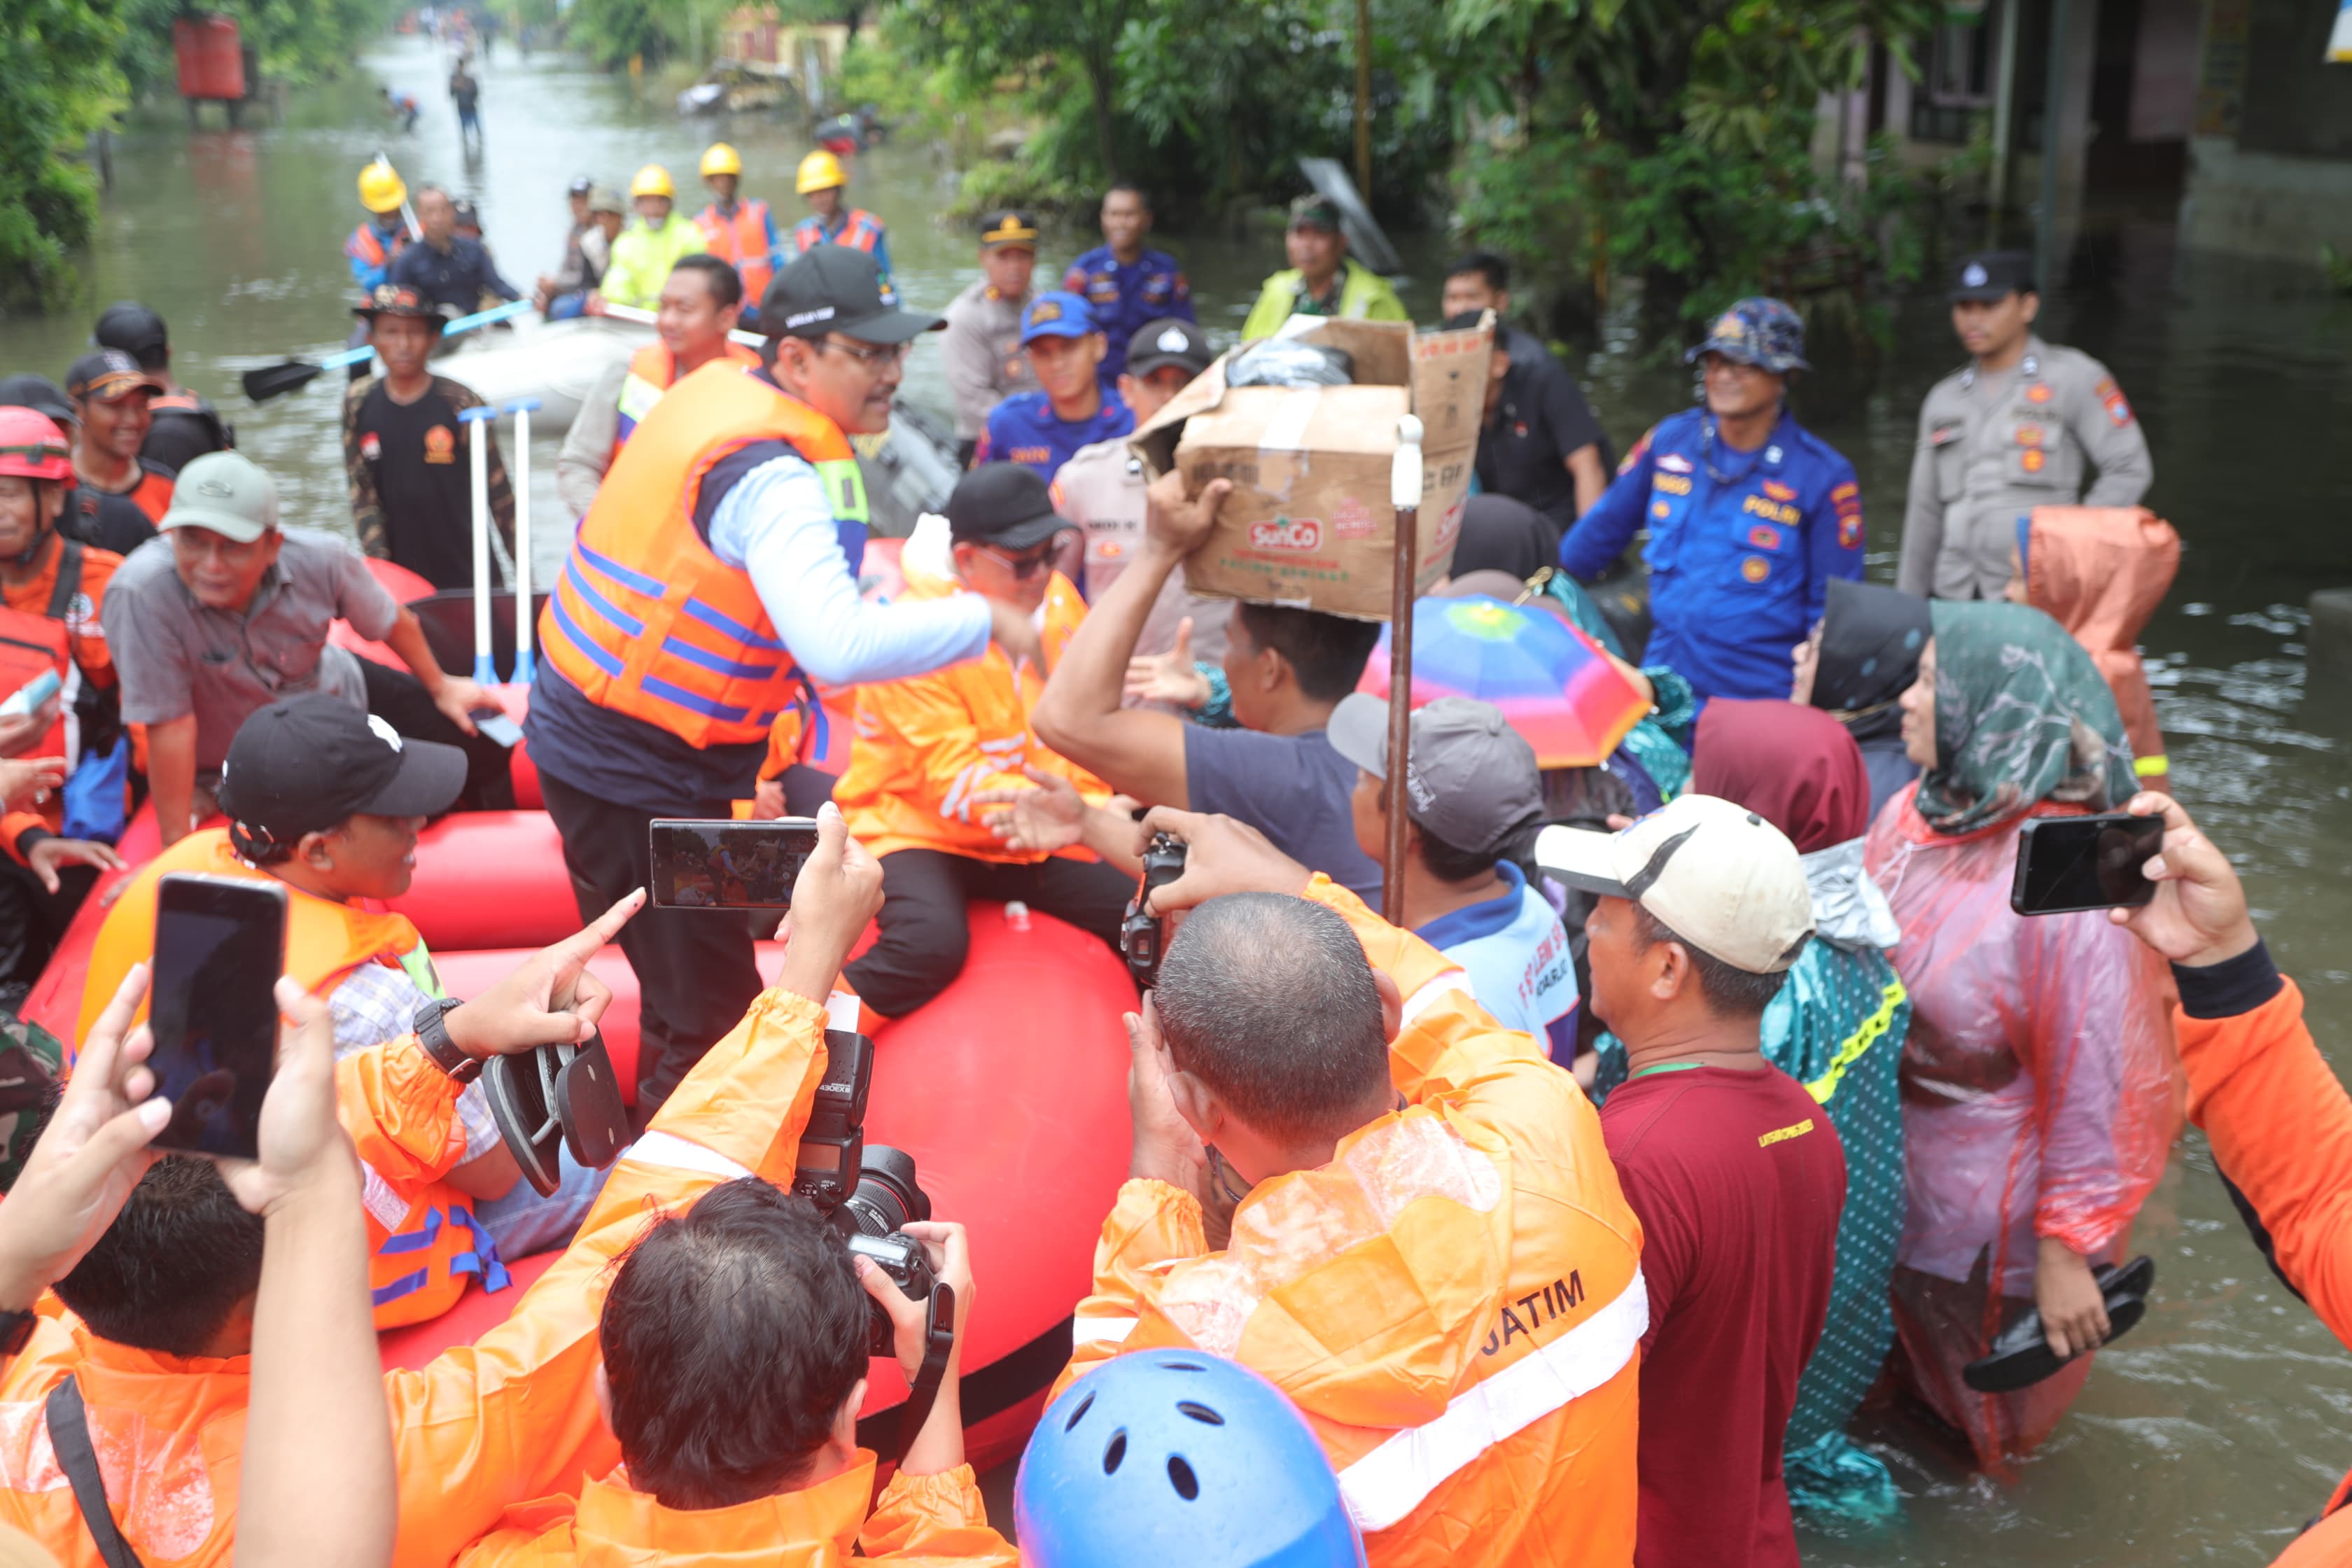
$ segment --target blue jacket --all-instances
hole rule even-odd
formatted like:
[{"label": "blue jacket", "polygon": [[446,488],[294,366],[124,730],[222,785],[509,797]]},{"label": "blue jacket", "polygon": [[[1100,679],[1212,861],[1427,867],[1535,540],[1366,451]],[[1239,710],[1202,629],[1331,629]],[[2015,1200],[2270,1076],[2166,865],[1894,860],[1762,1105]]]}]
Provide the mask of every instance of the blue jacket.
[{"label": "blue jacket", "polygon": [[1134,416],[1115,390],[1105,388],[1096,416],[1075,424],[1059,418],[1045,391],[1017,394],[1000,402],[990,414],[973,456],[974,465],[992,461],[1012,461],[1030,467],[1051,484],[1062,466],[1082,447],[1130,434],[1135,428]]},{"label": "blue jacket", "polygon": [[1168,254],[1147,248],[1135,264],[1121,265],[1108,244],[1085,252],[1069,268],[1060,287],[1088,300],[1098,327],[1106,334],[1109,346],[1098,374],[1108,385],[1124,370],[1129,343],[1135,332],[1150,321],[1171,317],[1197,321],[1189,285],[1179,263]]},{"label": "blue jacket", "polygon": [[500,276],[487,247],[480,242],[463,236],[452,236],[450,251],[445,255],[421,239],[405,247],[389,268],[389,282],[416,289],[432,304],[454,309],[460,314],[470,314],[481,309],[480,298],[485,289],[509,302],[521,297],[518,289]]},{"label": "blue jacket", "polygon": [[1637,529],[1646,525],[1653,635],[1643,662],[1667,665],[1685,676],[1699,698],[1785,699],[1791,686],[1790,651],[1822,616],[1828,580],[1863,575],[1864,527],[1854,469],[1846,459],[1784,413],[1759,453],[1737,453],[1713,440],[1713,420],[1703,408],[1664,418],[1636,443],[1601,499],[1570,530],[1559,550],[1562,568],[1581,582],[1595,579],[1617,559]]}]

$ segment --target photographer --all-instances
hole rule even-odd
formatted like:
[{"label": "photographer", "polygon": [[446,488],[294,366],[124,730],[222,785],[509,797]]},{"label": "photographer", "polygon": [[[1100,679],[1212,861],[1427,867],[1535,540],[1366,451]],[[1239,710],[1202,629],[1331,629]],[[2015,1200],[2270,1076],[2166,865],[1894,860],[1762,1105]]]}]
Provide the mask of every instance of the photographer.
[{"label": "photographer", "polygon": [[[1373,917],[1355,896],[1282,854],[1260,832],[1229,819],[1157,808],[1143,826],[1186,841],[1185,874],[1152,892],[1151,912],[1181,915],[1142,1015],[1130,1016],[1131,1171],[1098,1242],[1093,1293],[1076,1309],[1072,1378],[1122,1352],[1192,1346],[1240,1361],[1288,1394],[1317,1431],[1374,1564],[1626,1563],[1632,1556],[1635,1512],[1636,1384],[1647,1302],[1637,1264],[1640,1228],[1619,1192],[1592,1108],[1528,1036],[1504,1029],[1471,1001],[1462,972],[1423,942]],[[1213,1251],[1209,1226],[1230,1210],[1230,1245]]]}]

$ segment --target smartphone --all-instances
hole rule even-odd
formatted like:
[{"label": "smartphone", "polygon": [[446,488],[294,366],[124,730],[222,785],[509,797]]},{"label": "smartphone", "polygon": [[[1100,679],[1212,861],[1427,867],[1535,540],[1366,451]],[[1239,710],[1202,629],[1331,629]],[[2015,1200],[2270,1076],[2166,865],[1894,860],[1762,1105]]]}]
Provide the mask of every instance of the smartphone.
[{"label": "smartphone", "polygon": [[2144,863],[2160,850],[2164,829],[2163,817],[2120,814],[2034,818],[2025,824],[2020,836],[2011,903],[2016,914],[2031,916],[2146,905],[2153,896],[2155,885],[2143,875]]},{"label": "smartphone", "polygon": [[159,879],[150,1020],[154,1043],[149,1063],[160,1092],[173,1102],[172,1120],[152,1142],[159,1148],[244,1158],[257,1157],[257,1126],[276,1058],[279,1015],[272,989],[285,969],[286,893],[274,883],[174,873]]},{"label": "smartphone", "polygon": [[814,818],[787,818],[765,821],[657,819],[649,824],[652,902],[665,908],[789,910],[796,876],[817,845],[817,826]]},{"label": "smartphone", "polygon": [[520,726],[501,709],[490,708],[473,710],[470,715],[478,733],[510,750],[523,740],[523,732]]},{"label": "smartphone", "polygon": [[0,716],[16,716],[33,713],[58,694],[61,689],[61,679],[54,669],[44,669],[0,703]]}]

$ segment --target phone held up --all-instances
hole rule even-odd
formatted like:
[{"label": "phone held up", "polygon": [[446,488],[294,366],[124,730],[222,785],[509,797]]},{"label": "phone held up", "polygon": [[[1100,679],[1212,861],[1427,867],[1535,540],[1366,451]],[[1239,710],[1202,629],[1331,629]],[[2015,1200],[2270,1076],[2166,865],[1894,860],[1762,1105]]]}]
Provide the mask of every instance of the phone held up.
[{"label": "phone held up", "polygon": [[2162,848],[2163,818],[2117,813],[2078,816],[2038,817],[2025,823],[2019,839],[2011,907],[2021,917],[2143,906],[2152,899],[2156,886],[2144,875],[2144,865]]},{"label": "phone held up", "polygon": [[817,826],[814,818],[795,817],[763,821],[657,819],[649,824],[651,902],[661,908],[729,910],[788,910],[798,874],[817,846]]},{"label": "phone held up", "polygon": [[148,1066],[173,1108],[170,1122],[152,1142],[157,1148],[239,1158],[257,1158],[260,1110],[275,1066],[280,1014],[272,990],[285,965],[287,896],[275,883],[175,873],[160,879],[149,1020],[154,1041]]}]

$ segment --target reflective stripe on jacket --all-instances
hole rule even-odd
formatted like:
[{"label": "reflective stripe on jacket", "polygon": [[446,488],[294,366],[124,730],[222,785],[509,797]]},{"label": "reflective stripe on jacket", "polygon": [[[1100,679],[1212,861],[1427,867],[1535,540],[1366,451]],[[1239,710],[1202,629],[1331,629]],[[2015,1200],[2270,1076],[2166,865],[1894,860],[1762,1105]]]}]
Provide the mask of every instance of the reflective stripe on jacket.
[{"label": "reflective stripe on jacket", "polygon": [[[675,357],[666,344],[657,341],[634,353],[617,398],[618,416],[612,453],[615,458],[635,427],[677,380]],[[725,361],[755,368],[759,363],[758,353],[747,346],[729,341],[722,353]]]},{"label": "reflective stripe on jacket", "polygon": [[[853,834],[877,857],[908,847],[929,848],[991,862],[1034,864],[1048,857],[1008,850],[971,797],[984,790],[1029,787],[1024,764],[1062,774],[1095,805],[1109,797],[1107,784],[1045,747],[1030,728],[1030,715],[1044,688],[1033,668],[1015,673],[1005,652],[992,641],[982,657],[919,676],[856,687],[856,740],[849,766],[833,792]],[[1074,585],[1055,572],[1040,611],[1042,637],[1048,666],[1055,662],[1084,618],[1085,604]],[[941,598],[966,592],[960,584],[909,569],[901,602]]]},{"label": "reflective stripe on jacket", "polygon": [[1391,1071],[1406,1106],[1341,1139],[1331,1163],[1260,1182],[1235,1210],[1230,1247],[1209,1252],[1196,1199],[1158,1181],[1127,1182],[1097,1242],[1094,1291],[1076,1310],[1072,1378],[1122,1350],[1191,1344],[1237,1359],[1279,1385],[1318,1430],[1375,1565],[1624,1565],[1632,1561],[1636,1510],[1636,1390],[1649,1302],[1638,1265],[1641,1228],[1621,1193],[1591,1105],[1529,1037],[1502,1029],[1461,990],[1462,973],[1426,943],[1376,919],[1357,898],[1318,874],[1305,894],[1342,915],[1406,998]]},{"label": "reflective stripe on jacket", "polygon": [[720,563],[698,531],[694,512],[700,484],[715,462],[749,443],[785,441],[815,467],[832,499],[836,519],[863,533],[865,498],[854,451],[833,421],[761,380],[731,369],[688,376],[663,397],[608,470],[538,626],[547,659],[593,703],[669,731],[696,747],[763,742],[778,717],[811,689],[773,629],[747,571]]},{"label": "reflective stripe on jacket", "polygon": [[763,297],[775,268],[778,243],[767,202],[753,198],[740,200],[732,216],[722,214],[715,202],[704,208],[693,220],[709,252],[733,265],[740,277],[745,300],[755,306]]},{"label": "reflective stripe on jacket", "polygon": [[[443,993],[414,923],[402,914],[372,912],[320,898],[279,881],[241,860],[230,847],[226,829],[212,828],[186,836],[141,869],[109,912],[91,952],[76,1039],[84,1038],[132,963],[152,961],[157,884],[164,874],[193,873],[262,882],[283,889],[288,899],[287,973],[317,996],[328,997],[346,974],[369,963],[401,966],[430,995]],[[473,1278],[493,1291],[506,1287],[508,1274],[488,1236],[478,1229],[469,1198],[439,1180],[465,1152],[459,1138],[432,1151],[436,1165],[427,1180],[398,1180],[371,1164],[366,1190],[372,1222],[371,1286],[379,1330],[430,1320],[454,1308]],[[355,1106],[341,1107],[347,1124],[354,1121]]]}]

